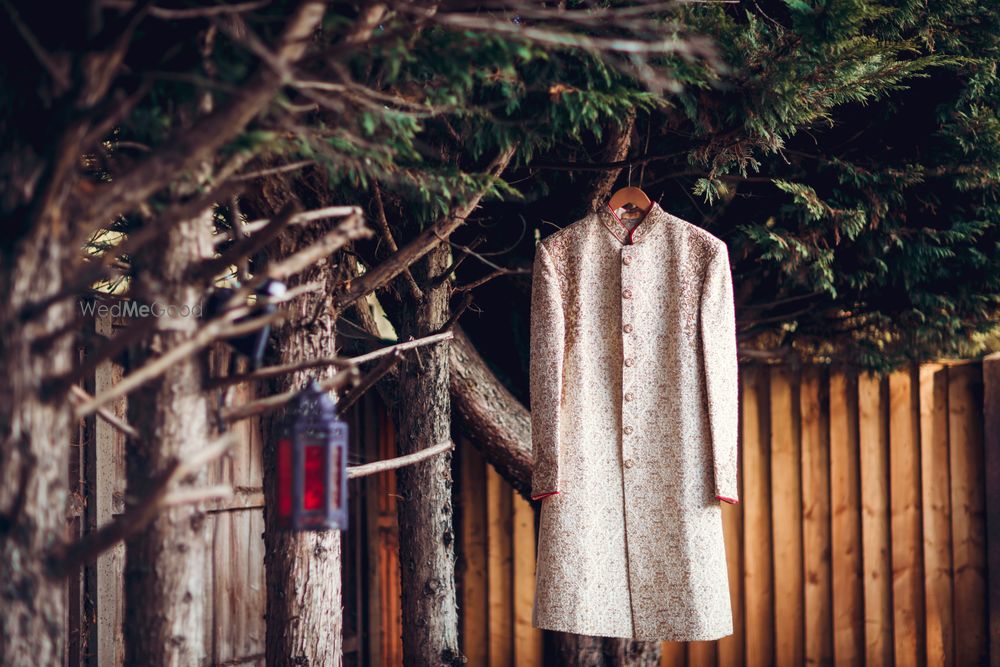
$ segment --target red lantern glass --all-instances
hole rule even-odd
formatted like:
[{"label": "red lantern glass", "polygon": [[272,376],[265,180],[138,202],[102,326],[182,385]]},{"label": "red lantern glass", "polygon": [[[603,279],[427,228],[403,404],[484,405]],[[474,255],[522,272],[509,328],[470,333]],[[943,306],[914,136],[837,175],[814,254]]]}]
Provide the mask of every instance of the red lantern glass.
[{"label": "red lantern glass", "polygon": [[295,530],[347,529],[347,465],[348,429],[347,424],[337,419],[334,404],[315,380],[296,396],[291,405],[277,443],[277,518],[279,528]]}]

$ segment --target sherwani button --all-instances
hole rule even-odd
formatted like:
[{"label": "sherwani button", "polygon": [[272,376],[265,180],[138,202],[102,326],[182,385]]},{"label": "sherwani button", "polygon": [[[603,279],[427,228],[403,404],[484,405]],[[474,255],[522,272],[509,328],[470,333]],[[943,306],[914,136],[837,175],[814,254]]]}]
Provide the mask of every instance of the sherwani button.
[{"label": "sherwani button", "polygon": [[624,462],[625,467],[628,468],[632,468],[634,465],[634,461],[631,459],[629,459]]},{"label": "sherwani button", "polygon": [[625,359],[624,364],[625,362],[625,366],[630,367],[634,366],[634,359],[630,357],[630,358]]},{"label": "sherwani button", "polygon": [[622,294],[625,299],[629,299],[632,297],[632,293],[630,289],[625,289]]},{"label": "sherwani button", "polygon": [[631,333],[633,330],[633,325],[631,324],[625,324],[623,328],[624,332],[627,333]]},{"label": "sherwani button", "polygon": [[623,259],[623,263],[624,265],[628,265],[631,264],[632,259],[628,256],[625,256]]},{"label": "sherwani button", "polygon": [[635,395],[631,392],[626,392],[624,396],[625,401],[632,401]]},{"label": "sherwani button", "polygon": [[632,426],[625,426],[623,430],[626,435],[633,433],[633,429],[634,430]]}]

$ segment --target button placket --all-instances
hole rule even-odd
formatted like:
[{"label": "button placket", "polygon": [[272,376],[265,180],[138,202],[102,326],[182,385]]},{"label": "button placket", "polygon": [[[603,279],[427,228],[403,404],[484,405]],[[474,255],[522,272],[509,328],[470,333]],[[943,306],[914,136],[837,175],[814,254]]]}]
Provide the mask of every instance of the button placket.
[{"label": "button placket", "polygon": [[634,280],[635,271],[631,267],[635,265],[634,245],[626,245],[621,248],[621,286],[622,340],[623,359],[622,376],[622,435],[622,461],[625,468],[631,468],[636,464],[630,453],[631,437],[636,428],[631,403],[635,395],[630,389],[634,384],[634,372],[630,370],[635,367],[637,362],[635,356],[634,291],[636,287]]}]

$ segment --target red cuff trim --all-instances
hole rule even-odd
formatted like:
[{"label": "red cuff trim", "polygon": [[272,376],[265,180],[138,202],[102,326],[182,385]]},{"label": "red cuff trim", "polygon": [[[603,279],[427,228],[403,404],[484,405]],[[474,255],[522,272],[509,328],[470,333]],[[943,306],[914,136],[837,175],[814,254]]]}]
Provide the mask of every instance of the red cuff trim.
[{"label": "red cuff trim", "polygon": [[731,504],[738,504],[739,500],[738,499],[717,495],[716,498],[724,501]]},{"label": "red cuff trim", "polygon": [[559,491],[552,491],[540,494],[531,496],[531,500],[536,500],[553,495],[559,493]]}]

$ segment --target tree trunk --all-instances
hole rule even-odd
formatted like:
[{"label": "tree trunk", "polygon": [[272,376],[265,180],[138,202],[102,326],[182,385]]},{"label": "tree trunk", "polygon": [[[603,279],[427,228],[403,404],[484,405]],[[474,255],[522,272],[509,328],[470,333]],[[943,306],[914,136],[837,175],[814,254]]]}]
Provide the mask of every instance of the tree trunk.
[{"label": "tree trunk", "polygon": [[[261,421],[264,446],[265,534],[265,555],[267,598],[266,627],[266,662],[269,667],[302,666],[340,666],[342,658],[341,537],[340,531],[289,532],[276,529],[276,432],[284,416],[283,411]],[[331,260],[326,259],[298,275],[289,285],[320,281],[325,282],[325,289],[307,294],[289,303],[287,320],[275,330],[273,340],[277,342],[279,363],[330,356],[335,352],[335,316],[328,310],[329,298],[338,282]],[[288,256],[323,235],[330,227],[316,223],[287,230],[275,243],[276,259]],[[269,383],[268,393],[277,393],[303,387],[309,378],[326,376],[333,372],[329,370],[293,373]]]},{"label": "tree trunk", "polygon": [[[400,497],[397,502],[402,586],[403,648],[404,664],[425,667],[463,664],[458,641],[458,618],[456,594],[451,462],[453,455],[449,452],[397,471]],[[447,342],[421,349],[405,357],[400,366],[397,408],[398,452],[406,455],[450,438],[449,354]],[[427,335],[436,331],[446,323],[450,315],[449,300],[450,284],[443,284],[425,289],[424,298],[417,303],[404,303],[399,330],[402,339]],[[415,279],[427,283],[447,268],[450,261],[450,246],[441,243],[413,267]]]},{"label": "tree trunk", "polygon": [[[125,660],[127,665],[197,665],[205,656],[205,562],[210,553],[205,512],[194,504],[166,509],[145,529],[126,543],[125,577]],[[130,500],[145,497],[151,484],[176,460],[198,451],[211,439],[207,396],[202,392],[203,360],[198,354],[175,363],[164,375],[135,390],[129,398],[129,416],[143,437],[129,443],[126,459],[127,487]],[[211,255],[212,210],[208,210],[197,218],[181,223],[167,233],[164,241],[135,257],[136,288],[148,304],[179,308],[197,306],[205,296],[202,286],[188,284],[187,271],[198,260]],[[152,344],[142,344],[131,351],[130,365],[134,369],[190,337],[200,324],[194,315],[180,311],[170,319],[173,328],[155,335]],[[206,476],[203,470],[190,483],[195,484]]]},{"label": "tree trunk", "polygon": [[27,304],[37,302],[62,289],[61,272],[67,259],[65,231],[58,223],[40,225],[19,242],[4,248],[0,262],[0,391],[0,573],[0,664],[16,667],[62,665],[66,631],[63,581],[51,577],[46,569],[46,552],[65,534],[67,493],[66,476],[72,424],[65,396],[43,397],[43,380],[66,373],[72,364],[72,335],[62,335],[35,349],[32,343],[67,326],[77,305],[63,301],[29,323],[22,322],[18,312]]}]

